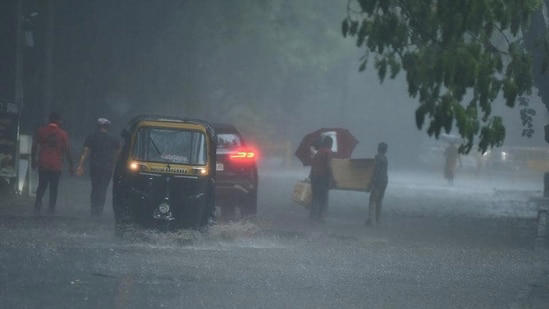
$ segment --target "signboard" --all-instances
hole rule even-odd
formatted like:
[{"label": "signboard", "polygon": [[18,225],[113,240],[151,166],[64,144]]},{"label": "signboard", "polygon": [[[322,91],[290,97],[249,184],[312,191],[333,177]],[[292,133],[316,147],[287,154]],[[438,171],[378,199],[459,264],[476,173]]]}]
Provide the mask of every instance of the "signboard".
[{"label": "signboard", "polygon": [[334,179],[336,183],[335,189],[340,190],[362,191],[367,192],[372,178],[375,164],[375,159],[332,159],[331,163]]},{"label": "signboard", "polygon": [[18,140],[19,118],[17,111],[17,106],[14,104],[0,102],[0,177],[12,178],[16,178],[17,174],[16,161]]}]

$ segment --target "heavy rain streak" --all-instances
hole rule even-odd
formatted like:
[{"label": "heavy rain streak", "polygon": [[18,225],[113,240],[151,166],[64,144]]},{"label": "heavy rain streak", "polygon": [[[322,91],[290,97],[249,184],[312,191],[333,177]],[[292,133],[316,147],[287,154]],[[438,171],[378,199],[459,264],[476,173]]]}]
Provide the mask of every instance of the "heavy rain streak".
[{"label": "heavy rain streak", "polygon": [[244,0],[116,0],[1,0],[0,15],[0,308],[549,308],[549,111],[549,35],[548,0],[412,0],[266,1]]}]

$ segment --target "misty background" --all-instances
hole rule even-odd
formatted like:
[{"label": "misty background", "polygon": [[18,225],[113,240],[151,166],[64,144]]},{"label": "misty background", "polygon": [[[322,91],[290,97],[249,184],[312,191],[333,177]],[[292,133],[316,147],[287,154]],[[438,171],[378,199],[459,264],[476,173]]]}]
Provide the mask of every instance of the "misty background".
[{"label": "misty background", "polygon": [[[138,228],[123,237],[115,236],[112,192],[110,188],[103,218],[90,218],[90,178],[62,175],[55,215],[37,215],[33,198],[0,193],[0,308],[226,308],[549,308],[549,238],[539,237],[544,221],[539,205],[545,206],[542,172],[527,173],[526,159],[548,163],[543,126],[549,122],[548,112],[535,91],[527,98],[536,112],[533,138],[522,137],[520,106],[510,110],[501,99],[493,103],[493,115],[503,116],[507,134],[504,147],[538,147],[516,155],[521,162],[505,162],[504,149],[492,152],[481,172],[478,153],[471,154],[452,185],[443,179],[445,141],[437,141],[416,128],[415,111],[419,103],[409,96],[404,73],[380,85],[372,55],[366,72],[357,72],[364,50],[357,48],[353,39],[343,38],[341,24],[347,13],[347,0],[92,0],[0,0],[0,44],[0,69],[0,102],[23,102],[21,134],[33,134],[52,110],[60,113],[73,144],[73,158],[81,151],[84,137],[95,130],[97,117],[110,118],[116,136],[133,116],[144,113],[172,115],[234,124],[259,151],[258,217],[227,222],[221,218],[205,232],[186,230],[166,232]],[[369,214],[369,193],[331,190],[326,220],[318,224],[309,220],[310,211],[295,202],[295,185],[310,172],[293,154],[304,135],[323,127],[347,127],[360,142],[352,155],[356,158],[373,157],[380,141],[389,143],[389,183],[384,200],[381,224],[374,227],[364,226]],[[15,94],[22,91],[15,83],[17,45],[23,57],[23,100]],[[16,16],[24,16],[22,42],[16,41]],[[544,34],[549,21],[537,13],[537,31]],[[538,77],[536,84],[543,85],[549,107],[549,79]],[[157,190],[149,178],[148,192]],[[533,63],[542,63],[539,55]]]},{"label": "misty background", "polygon": [[[87,1],[58,0],[53,2],[53,62],[51,103],[44,105],[45,49],[47,34],[47,1],[27,0],[24,9],[26,13],[41,12],[31,23],[35,36],[34,46],[25,48],[25,99],[23,133],[31,133],[44,122],[49,111],[43,107],[49,105],[64,116],[66,127],[74,140],[80,140],[94,128],[95,119],[101,116],[112,120],[116,134],[132,116],[142,113],[162,114],[232,123],[262,150],[263,157],[282,152],[278,145],[290,145],[293,152],[303,135],[322,127],[347,127],[360,141],[353,157],[372,157],[378,142],[385,141],[390,145],[389,153],[393,166],[404,166],[415,163],[425,144],[433,143],[424,131],[416,130],[414,113],[419,103],[408,95],[404,74],[380,84],[376,73],[370,65],[364,73],[358,73],[359,60],[364,51],[355,47],[354,41],[341,37],[340,24],[345,15],[347,0],[332,1],[290,0],[257,1],[251,0],[227,1],[222,0],[188,1],[107,0]],[[537,110],[533,138],[523,138],[519,110],[507,108],[501,99],[494,106],[495,114],[503,116],[507,131],[505,146],[544,146],[543,126],[547,121],[547,113],[535,91],[530,99],[531,106]]]}]

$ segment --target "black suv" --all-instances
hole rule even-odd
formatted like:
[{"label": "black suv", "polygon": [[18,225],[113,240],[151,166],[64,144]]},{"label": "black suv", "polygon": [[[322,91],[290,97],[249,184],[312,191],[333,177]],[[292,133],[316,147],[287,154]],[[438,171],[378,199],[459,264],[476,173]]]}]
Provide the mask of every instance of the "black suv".
[{"label": "black suv", "polygon": [[216,181],[216,205],[220,207],[222,217],[226,219],[234,217],[236,208],[240,208],[240,213],[242,217],[246,217],[255,216],[257,212],[257,198],[258,188],[257,151],[253,148],[246,144],[242,136],[234,126],[226,124],[213,124],[217,135]]}]

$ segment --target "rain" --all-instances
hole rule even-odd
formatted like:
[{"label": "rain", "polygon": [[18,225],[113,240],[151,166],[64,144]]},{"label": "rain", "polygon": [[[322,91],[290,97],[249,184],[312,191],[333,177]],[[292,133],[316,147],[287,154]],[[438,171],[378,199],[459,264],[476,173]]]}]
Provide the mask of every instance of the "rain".
[{"label": "rain", "polygon": [[[3,0],[0,9],[0,308],[549,308],[549,242],[546,235],[549,204],[549,151],[546,125],[549,121],[546,75],[534,73],[529,87],[510,108],[503,87],[491,104],[490,117],[501,117],[506,130],[503,142],[484,151],[478,147],[482,131],[477,130],[471,151],[451,156],[451,148],[468,142],[455,117],[448,130],[428,135],[430,115],[419,129],[416,111],[422,103],[420,95],[412,95],[405,65],[393,78],[380,76],[380,55],[371,51],[363,68],[367,45],[357,46],[356,37],[342,33],[342,23],[363,15],[361,3],[376,3],[380,1],[196,0],[133,1]],[[501,36],[527,42],[536,35],[547,36],[549,0],[539,2],[531,16],[532,26],[515,37],[510,29]],[[324,211],[318,178],[325,172],[331,177]],[[544,66],[542,58],[525,42],[520,44],[532,54],[532,72]],[[386,159],[386,182],[379,199],[379,186],[382,157]],[[50,190],[59,178],[56,208],[50,208]],[[47,178],[50,182],[40,204],[37,200],[38,185]],[[459,103],[465,106],[477,96],[474,88],[469,88]],[[46,147],[54,147],[62,155],[44,155]],[[107,181],[99,182],[96,171],[106,171]],[[330,165],[324,169],[321,155],[328,153]],[[492,39],[496,47],[502,49],[504,38]],[[51,144],[50,134],[67,134]],[[382,205],[373,216],[371,203]],[[497,79],[508,73],[504,70],[493,75]],[[388,145],[386,153],[380,150],[380,142]],[[482,125],[482,110],[479,105],[478,118]],[[433,0],[433,7],[445,2]]]}]

